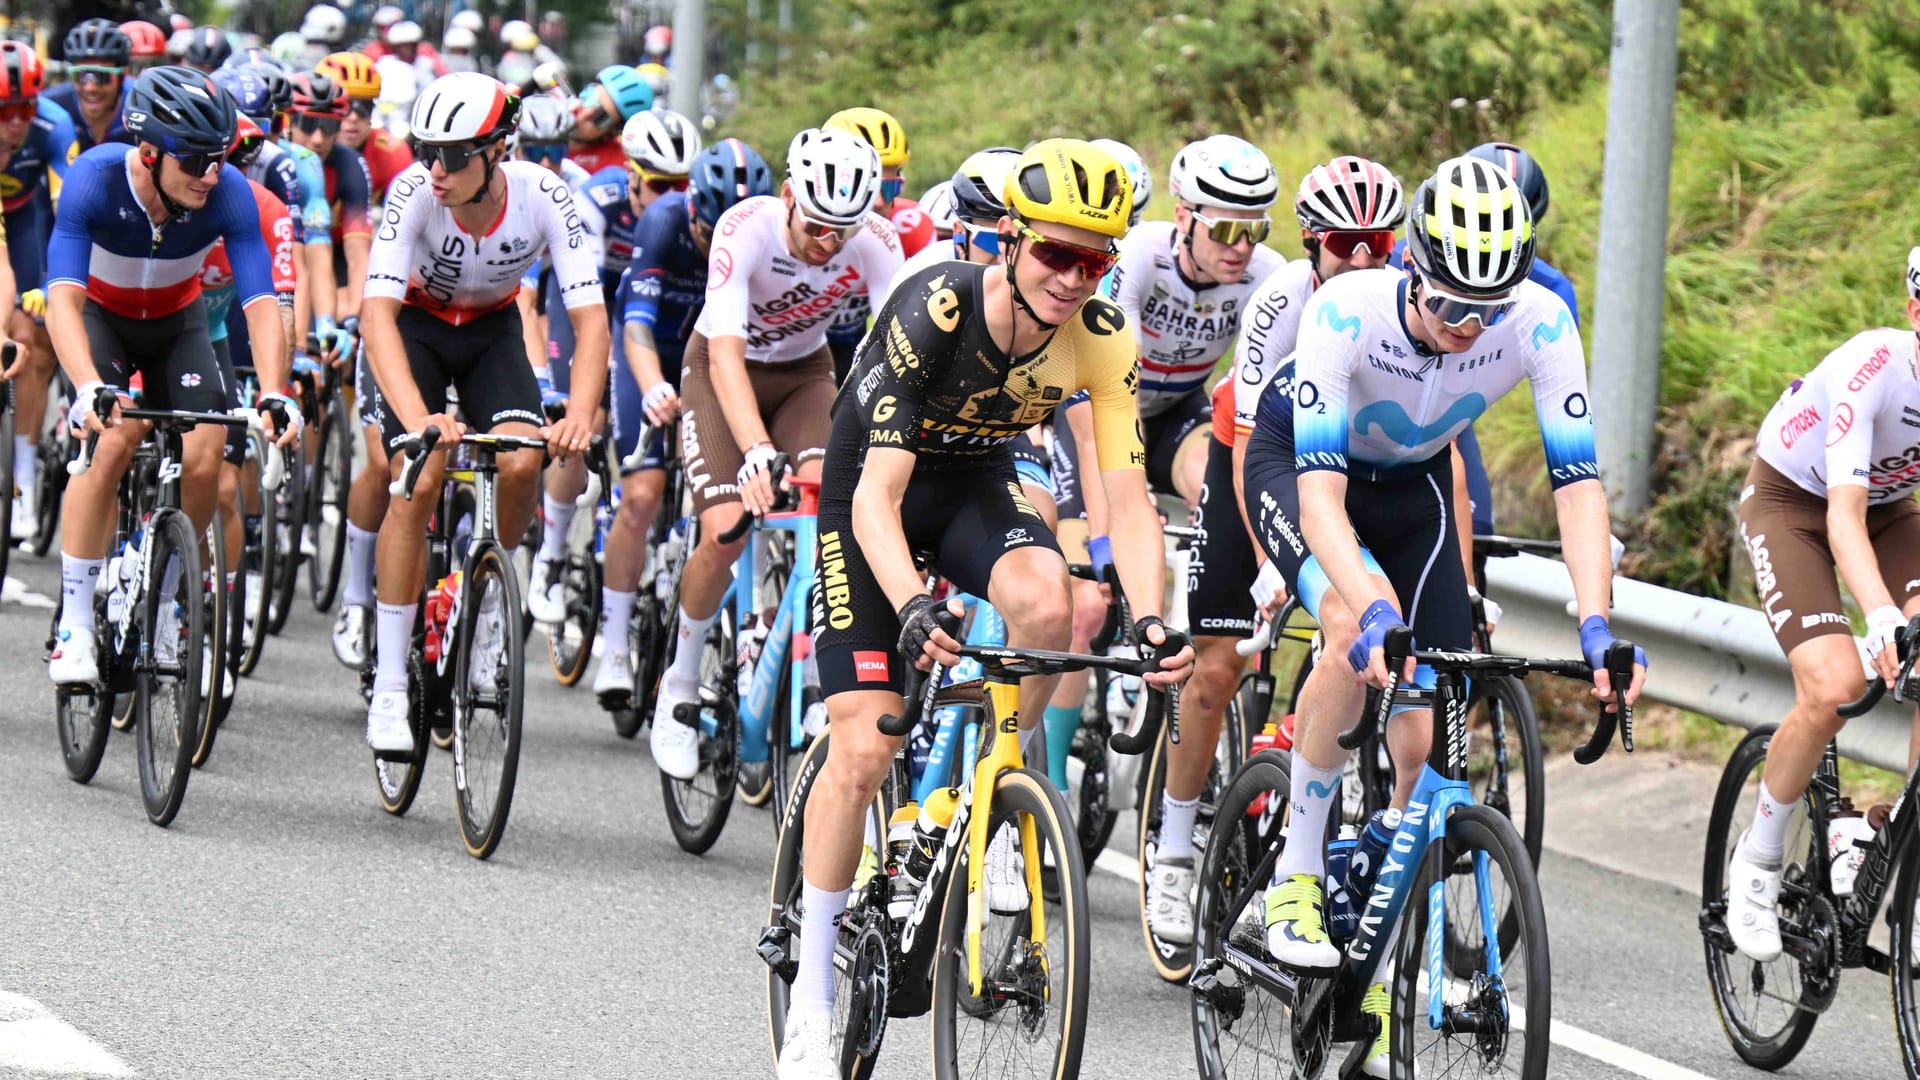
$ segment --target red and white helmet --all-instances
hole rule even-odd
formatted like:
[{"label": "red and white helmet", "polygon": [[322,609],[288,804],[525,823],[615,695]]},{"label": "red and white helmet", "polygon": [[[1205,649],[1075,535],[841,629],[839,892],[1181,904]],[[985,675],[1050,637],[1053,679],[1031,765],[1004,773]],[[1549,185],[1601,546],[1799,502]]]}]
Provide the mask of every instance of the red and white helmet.
[{"label": "red and white helmet", "polygon": [[516,130],[520,100],[496,80],[479,72],[460,72],[439,77],[429,84],[414,103],[409,120],[410,137],[429,143],[484,142],[499,138]]},{"label": "red and white helmet", "polygon": [[1405,218],[1406,206],[1402,184],[1387,167],[1371,160],[1348,155],[1315,166],[1301,179],[1296,198],[1296,215],[1302,227],[1312,232],[1384,230],[1397,228]]}]

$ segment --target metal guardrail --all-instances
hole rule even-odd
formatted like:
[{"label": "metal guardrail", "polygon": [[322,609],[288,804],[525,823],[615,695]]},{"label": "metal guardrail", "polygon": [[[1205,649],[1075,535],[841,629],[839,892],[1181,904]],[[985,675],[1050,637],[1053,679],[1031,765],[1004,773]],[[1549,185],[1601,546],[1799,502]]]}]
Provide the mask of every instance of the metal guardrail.
[{"label": "metal guardrail", "polygon": [[[1651,660],[1645,692],[1649,698],[1748,729],[1780,721],[1795,701],[1791,672],[1760,611],[1616,576],[1611,621],[1616,633],[1643,646]],[[1537,656],[1576,655],[1578,640],[1571,581],[1562,562],[1530,555],[1488,561],[1488,592],[1505,611],[1495,633],[1494,646],[1498,651]],[[1839,752],[1852,759],[1904,774],[1914,708],[1887,701],[1866,715],[1849,723],[1839,737]]]}]

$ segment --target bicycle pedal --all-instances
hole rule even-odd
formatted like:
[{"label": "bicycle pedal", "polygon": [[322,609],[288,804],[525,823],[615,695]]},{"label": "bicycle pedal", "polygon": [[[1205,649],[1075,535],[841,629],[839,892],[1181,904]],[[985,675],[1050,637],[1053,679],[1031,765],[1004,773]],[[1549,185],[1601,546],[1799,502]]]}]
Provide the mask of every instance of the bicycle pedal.
[{"label": "bicycle pedal", "polygon": [[691,728],[698,728],[700,713],[702,706],[694,703],[687,703],[683,702],[674,707],[672,715],[676,722]]},{"label": "bicycle pedal", "polygon": [[630,710],[633,706],[632,695],[631,691],[611,690],[602,692],[598,697],[599,706],[605,711],[613,712]]},{"label": "bicycle pedal", "polygon": [[765,928],[756,946],[756,950],[761,959],[784,981],[791,983],[797,971],[797,959],[791,951],[791,931],[785,926],[773,925]]},{"label": "bicycle pedal", "polygon": [[416,758],[416,749],[410,749],[401,751],[376,749],[372,751],[375,760],[398,764],[407,764],[413,762]]}]

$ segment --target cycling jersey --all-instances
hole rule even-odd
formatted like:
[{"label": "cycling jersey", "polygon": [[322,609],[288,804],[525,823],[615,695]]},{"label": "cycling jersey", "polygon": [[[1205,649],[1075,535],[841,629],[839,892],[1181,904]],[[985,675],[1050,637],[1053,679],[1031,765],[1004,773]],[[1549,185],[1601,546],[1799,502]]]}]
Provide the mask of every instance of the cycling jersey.
[{"label": "cycling jersey", "polygon": [[286,207],[291,224],[295,244],[305,244],[305,233],[303,215],[304,197],[294,157],[269,139],[264,143],[258,156],[245,172],[248,179],[262,185]]},{"label": "cycling jersey", "polygon": [[[1283,361],[1294,352],[1302,313],[1318,282],[1310,259],[1300,259],[1291,261],[1267,277],[1247,303],[1230,377],[1231,438],[1221,440],[1230,443],[1242,440],[1252,431],[1261,395]],[[1216,435],[1220,432],[1220,409],[1215,405]]]},{"label": "cycling jersey", "polygon": [[369,257],[365,296],[397,299],[429,312],[449,324],[460,325],[513,304],[523,272],[544,252],[551,252],[567,309],[603,303],[589,238],[566,185],[552,173],[533,163],[509,160],[497,166],[508,187],[500,218],[484,236],[470,236],[455,224],[452,211],[435,200],[427,167],[416,163],[401,174],[391,188]]},{"label": "cycling jersey", "polygon": [[935,238],[933,222],[914,199],[902,195],[896,198],[889,207],[886,215],[899,238],[904,256],[911,257],[927,247]]},{"label": "cycling jersey", "polygon": [[1106,284],[1107,293],[1122,310],[1136,334],[1141,366],[1140,414],[1148,418],[1168,409],[1175,401],[1202,388],[1217,359],[1226,352],[1236,334],[1247,298],[1262,280],[1285,263],[1283,257],[1270,248],[1255,245],[1249,263],[1238,281],[1202,285],[1189,281],[1179,269],[1177,256],[1180,242],[1170,221],[1145,222],[1131,230],[1120,246],[1120,258]]},{"label": "cycling jersey", "polygon": [[60,195],[60,186],[73,153],[75,135],[72,120],[67,112],[51,100],[41,97],[22,144],[13,151],[0,175],[0,207],[9,215],[26,208],[44,188],[56,202]]},{"label": "cycling jersey", "polygon": [[693,238],[691,206],[686,192],[670,192],[651,204],[637,222],[624,298],[623,322],[638,322],[652,330],[656,343],[684,341],[690,334],[705,295],[709,259]]},{"label": "cycling jersey", "polygon": [[867,214],[864,224],[824,265],[814,266],[792,255],[787,246],[789,209],[779,196],[756,196],[736,204],[719,219],[711,247],[705,306],[695,327],[707,339],[729,336],[747,338],[747,359],[764,363],[790,362],[812,354],[825,344],[827,327],[850,297],[865,289],[882,302],[903,258],[892,227],[876,214]]},{"label": "cycling jersey", "polygon": [[[86,122],[79,106],[75,84],[67,82],[48,87],[43,93],[42,100],[50,101],[68,114],[73,130],[73,150],[68,156],[69,163],[79,154],[97,145],[91,125]],[[133,78],[127,77],[123,79],[120,106],[115,110],[106,134],[105,142],[133,145],[138,141],[127,131],[124,122],[125,105],[132,88]]]},{"label": "cycling jersey", "polygon": [[627,159],[619,139],[616,135],[591,144],[575,143],[569,148],[568,159],[576,163],[590,175],[610,167],[619,166],[624,167]]},{"label": "cycling jersey", "polygon": [[599,252],[599,265],[603,284],[611,294],[621,274],[632,260],[634,228],[636,221],[628,195],[628,169],[623,165],[599,170],[576,188],[575,204],[590,235],[596,239]]},{"label": "cycling jersey", "polygon": [[1295,384],[1283,394],[1276,378],[1262,395],[1255,427],[1289,430],[1299,471],[1349,471],[1349,462],[1386,469],[1424,462],[1443,451],[1452,438],[1523,378],[1530,379],[1550,478],[1554,488],[1598,476],[1583,351],[1567,307],[1543,287],[1524,281],[1514,293],[1516,306],[1502,322],[1481,334],[1470,353],[1434,355],[1415,343],[1405,321],[1410,281],[1401,271],[1378,269],[1347,272],[1318,287],[1302,314],[1295,360]]},{"label": "cycling jersey", "polygon": [[1076,390],[1088,390],[1094,410],[1095,441],[1101,470],[1142,469],[1146,460],[1134,403],[1137,369],[1124,315],[1110,302],[1094,296],[1033,354],[1012,359],[992,341],[981,304],[987,266],[948,262],[922,272],[894,289],[835,403],[834,423],[861,425],[867,446],[895,446],[918,454],[917,467],[968,468],[1046,419]]},{"label": "cycling jersey", "polygon": [[[886,214],[900,245],[903,256],[911,261],[932,247],[951,253],[951,249],[939,244],[933,244],[934,232],[931,220],[912,199],[903,196],[896,198]],[[867,292],[862,291],[850,299],[828,329],[828,341],[836,347],[836,358],[842,362],[849,349],[863,337],[876,306]],[[900,274],[896,273],[893,280],[900,280]]]},{"label": "cycling jersey", "polygon": [[370,180],[370,199],[373,206],[383,203],[392,181],[414,161],[413,155],[406,142],[384,131],[374,130],[359,151],[367,166]]},{"label": "cycling jersey", "polygon": [[332,212],[332,239],[337,246],[346,236],[371,235],[371,176],[364,158],[345,143],[337,141],[331,151],[322,160],[326,198]]},{"label": "cycling jersey", "polygon": [[[268,245],[273,284],[276,293],[290,303],[296,286],[294,226],[286,203],[258,181],[248,181],[260,217],[261,231]],[[235,292],[233,277],[224,240],[219,240],[209,251],[200,274],[203,304],[207,307],[210,340],[224,341],[229,333],[228,309]]]},{"label": "cycling jersey", "polygon": [[289,140],[275,140],[273,145],[292,157],[301,199],[300,216],[305,243],[311,245],[332,244],[333,212],[329,202],[325,171],[319,158],[308,149]]},{"label": "cycling jersey", "polygon": [[207,250],[224,237],[242,307],[274,296],[270,258],[260,230],[260,217],[249,183],[239,169],[224,165],[204,207],[155,226],[133,192],[129,169],[139,166],[133,150],[110,143],[80,154],[69,170],[48,253],[48,288],[65,285],[85,289],[89,298],[111,313],[133,319],[153,319],[183,310],[200,297],[200,272]]},{"label": "cycling jersey", "polygon": [[1870,505],[1906,498],[1920,485],[1920,373],[1916,373],[1915,338],[1911,331],[1882,328],[1862,332],[1828,354],[1810,373],[1793,381],[1768,413],[1757,439],[1757,455],[1805,491],[1824,498],[1834,486],[1867,486]]},{"label": "cycling jersey", "polygon": [[894,287],[921,271],[935,264],[950,261],[963,261],[958,254],[957,247],[951,240],[942,240],[925,246],[916,253],[907,258],[891,283]]}]

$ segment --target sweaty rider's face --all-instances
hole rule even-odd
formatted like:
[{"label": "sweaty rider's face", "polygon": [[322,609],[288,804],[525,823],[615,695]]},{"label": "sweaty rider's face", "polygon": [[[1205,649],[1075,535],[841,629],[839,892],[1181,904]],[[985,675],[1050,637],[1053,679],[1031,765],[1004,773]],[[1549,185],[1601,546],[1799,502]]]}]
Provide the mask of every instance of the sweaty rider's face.
[{"label": "sweaty rider's face", "polygon": [[[1072,317],[1097,290],[1104,271],[1089,273],[1086,265],[1072,262],[1112,251],[1112,241],[1104,235],[1086,229],[1049,222],[1021,223],[1008,216],[999,222],[999,235],[1016,237],[1011,246],[1002,240],[1002,250],[1010,252],[1015,283],[1023,297],[1042,322],[1057,325]],[[1038,240],[1028,233],[1038,234]]]},{"label": "sweaty rider's face", "polygon": [[[1355,246],[1347,259],[1338,258],[1328,247],[1323,236],[1318,249],[1315,268],[1320,281],[1325,282],[1342,273],[1352,270],[1379,268],[1387,265],[1391,255],[1391,248],[1375,254],[1368,246]],[[1303,229],[1302,234],[1303,244],[1316,234]]]},{"label": "sweaty rider's face", "polygon": [[1425,284],[1410,291],[1409,300],[1419,322],[1420,328],[1426,332],[1427,344],[1437,347],[1442,353],[1452,354],[1465,352],[1471,349],[1487,328],[1479,319],[1472,319],[1455,326],[1446,326],[1418,299],[1425,294]]}]

